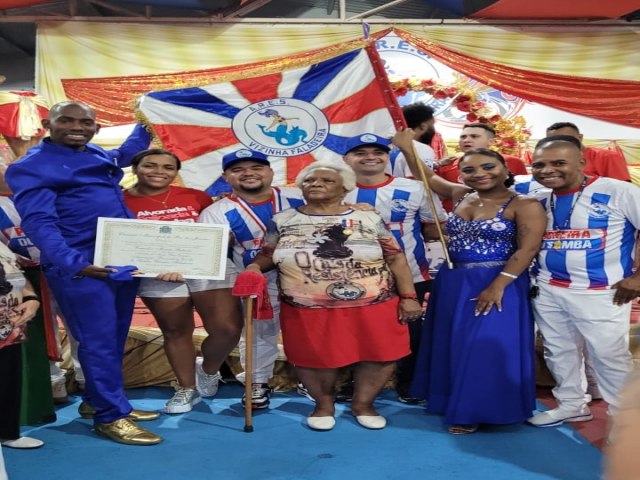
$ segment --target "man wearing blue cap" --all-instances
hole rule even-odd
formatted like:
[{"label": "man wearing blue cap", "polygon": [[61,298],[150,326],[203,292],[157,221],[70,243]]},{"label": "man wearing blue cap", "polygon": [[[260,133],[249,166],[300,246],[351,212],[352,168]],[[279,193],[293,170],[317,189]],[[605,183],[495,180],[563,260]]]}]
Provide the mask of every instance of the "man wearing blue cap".
[{"label": "man wearing blue cap", "polygon": [[[389,163],[391,141],[371,133],[367,133],[347,139],[343,147],[344,161],[351,166],[356,174],[356,189],[346,194],[345,201],[351,203],[366,203],[374,206],[404,251],[413,276],[418,301],[422,303],[430,287],[429,263],[427,259],[425,241],[434,235],[433,229],[435,221],[446,221],[446,214],[437,196],[432,194],[437,210],[437,220],[429,206],[424,187],[421,182],[406,178],[398,178],[386,173]],[[418,399],[411,398],[408,394],[409,385],[412,378],[415,359],[413,354],[399,361],[396,376],[396,387],[401,401],[408,403],[417,403]],[[416,352],[421,334],[421,322],[410,322],[409,327],[412,352]]]},{"label": "man wearing blue cap", "polygon": [[[303,204],[302,194],[299,189],[288,187],[271,187],[274,174],[267,156],[259,152],[241,149],[225,155],[222,161],[223,177],[232,188],[232,194],[207,207],[200,215],[199,222],[206,223],[229,224],[233,237],[233,262],[239,271],[244,270],[246,266],[252,262],[262,245],[267,226],[273,215],[285,209],[299,206]],[[263,409],[269,406],[271,390],[268,385],[278,355],[279,315],[278,293],[276,283],[276,271],[267,273],[269,294],[275,317],[271,320],[262,320],[254,324],[255,339],[254,346],[254,368],[252,381],[252,409]],[[241,363],[244,368],[245,354],[244,335],[240,342]],[[237,379],[243,382],[247,380],[242,372]],[[212,374],[216,372],[203,372]]]}]

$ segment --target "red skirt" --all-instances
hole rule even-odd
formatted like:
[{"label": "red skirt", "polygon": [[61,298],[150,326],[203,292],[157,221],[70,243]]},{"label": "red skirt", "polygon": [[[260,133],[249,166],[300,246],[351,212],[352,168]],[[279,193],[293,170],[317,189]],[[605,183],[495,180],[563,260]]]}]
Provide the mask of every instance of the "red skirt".
[{"label": "red skirt", "polygon": [[280,321],[285,353],[289,362],[296,366],[311,368],[336,368],[363,361],[385,362],[397,360],[410,354],[408,327],[400,323],[398,317],[398,298],[389,301],[361,307],[314,309],[296,307],[281,302]]}]

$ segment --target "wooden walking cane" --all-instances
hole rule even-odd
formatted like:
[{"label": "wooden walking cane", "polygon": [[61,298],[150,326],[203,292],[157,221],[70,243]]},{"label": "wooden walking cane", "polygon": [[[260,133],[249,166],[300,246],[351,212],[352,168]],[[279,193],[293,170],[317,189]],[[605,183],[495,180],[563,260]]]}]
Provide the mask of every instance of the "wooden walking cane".
[{"label": "wooden walking cane", "polygon": [[252,417],[252,394],[253,372],[253,314],[256,296],[254,295],[246,297],[245,330],[245,406],[245,420],[244,431],[248,433],[253,432]]}]

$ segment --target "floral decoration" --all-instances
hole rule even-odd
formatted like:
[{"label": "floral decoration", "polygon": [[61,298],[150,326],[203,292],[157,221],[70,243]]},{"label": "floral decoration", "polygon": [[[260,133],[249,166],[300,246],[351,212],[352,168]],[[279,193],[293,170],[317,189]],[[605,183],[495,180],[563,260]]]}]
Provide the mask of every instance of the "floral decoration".
[{"label": "floral decoration", "polygon": [[418,91],[428,93],[438,100],[451,99],[451,105],[466,113],[467,120],[471,123],[485,123],[490,125],[497,131],[493,148],[501,153],[521,156],[527,151],[527,141],[531,135],[531,131],[527,127],[525,119],[520,115],[509,119],[502,116],[492,107],[478,98],[479,89],[471,85],[469,79],[457,75],[453,83],[446,85],[431,79],[406,78],[402,79],[389,79],[394,93],[398,97],[404,96],[410,91]]}]

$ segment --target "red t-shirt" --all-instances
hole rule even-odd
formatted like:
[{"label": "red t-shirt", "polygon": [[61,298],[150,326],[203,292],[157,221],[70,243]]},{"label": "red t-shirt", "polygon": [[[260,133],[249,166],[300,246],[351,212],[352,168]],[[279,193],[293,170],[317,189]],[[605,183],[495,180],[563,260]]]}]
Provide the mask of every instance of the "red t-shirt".
[{"label": "red t-shirt", "polygon": [[597,176],[608,177],[625,181],[630,181],[630,174],[624,157],[614,150],[591,147],[586,147],[582,152],[586,162],[584,170],[584,174],[588,176]]},{"label": "red t-shirt", "polygon": [[[458,168],[459,160],[458,158],[451,163],[441,167],[435,172],[441,177],[453,183],[460,183],[460,173]],[[528,172],[524,163],[520,158],[509,155],[502,155],[508,168],[513,175],[527,175]],[[442,204],[446,211],[450,212],[453,208],[453,204],[451,200],[442,199]]]},{"label": "red t-shirt", "polygon": [[200,190],[189,188],[171,186],[167,192],[158,195],[146,196],[135,196],[126,191],[124,193],[124,199],[127,206],[134,214],[138,219],[172,221],[196,222],[200,212],[213,203],[212,198],[206,193]]}]

